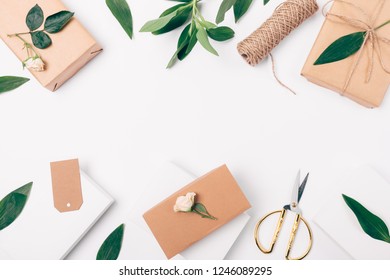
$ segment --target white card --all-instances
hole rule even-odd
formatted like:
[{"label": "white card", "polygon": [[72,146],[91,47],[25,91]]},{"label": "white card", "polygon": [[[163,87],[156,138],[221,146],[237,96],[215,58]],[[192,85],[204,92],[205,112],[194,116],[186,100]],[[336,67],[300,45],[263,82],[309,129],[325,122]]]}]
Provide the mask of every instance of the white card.
[{"label": "white card", "polygon": [[363,231],[355,215],[346,204],[342,197],[342,193],[356,200],[373,213],[378,216],[390,227],[390,214],[389,210],[390,200],[390,185],[375,171],[369,167],[362,167],[348,174],[340,180],[334,182],[335,185],[334,189],[338,191],[332,194],[329,198],[325,200],[323,206],[315,217],[314,222],[321,228],[353,258],[366,260],[371,259],[390,259],[390,244],[372,238]]},{"label": "white card", "polygon": [[[154,175],[149,183],[143,196],[142,196],[131,214],[131,218],[134,223],[140,227],[147,233],[138,240],[140,244],[156,244],[154,256],[159,259],[166,258],[142,216],[145,212],[181,188],[193,181],[197,177],[171,163],[167,163]],[[200,260],[204,259],[213,260],[220,260],[224,259],[250,218],[249,214],[243,213],[228,223],[196,243],[179,254],[173,259],[179,259]]]},{"label": "white card", "polygon": [[50,166],[50,162],[30,162],[28,163],[24,161],[19,163],[9,162],[0,162],[0,197],[2,198],[12,191],[31,181],[33,182],[31,193],[23,211],[13,224],[6,228],[0,231],[0,247],[5,253],[0,255],[0,259],[49,260],[56,260],[64,258],[98,220],[109,207],[113,203],[113,199],[102,189],[93,182],[85,173],[81,172],[81,181],[83,197],[83,204],[79,210],[70,212],[60,213],[54,206],[51,179]]}]

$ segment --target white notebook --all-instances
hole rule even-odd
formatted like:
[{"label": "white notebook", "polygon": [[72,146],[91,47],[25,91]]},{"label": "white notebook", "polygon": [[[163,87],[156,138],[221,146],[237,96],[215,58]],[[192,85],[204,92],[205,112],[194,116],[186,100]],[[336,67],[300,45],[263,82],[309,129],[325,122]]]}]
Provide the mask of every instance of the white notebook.
[{"label": "white notebook", "polygon": [[390,244],[372,238],[363,231],[355,215],[346,204],[342,197],[342,193],[356,200],[373,213],[381,218],[387,225],[390,229],[390,213],[389,209],[390,201],[390,185],[375,171],[371,168],[366,166],[353,171],[334,182],[335,186],[331,187],[337,191],[331,194],[328,199],[325,199],[323,204],[313,221],[320,227],[341,247],[353,258],[365,260],[374,259],[390,259]]},{"label": "white notebook", "polygon": [[0,232],[0,259],[47,260],[53,260],[64,259],[66,256],[113,203],[113,199],[101,188],[90,179],[85,173],[81,172],[81,181],[83,197],[83,204],[78,211],[61,213],[54,207],[53,200],[50,166],[50,162],[4,162],[0,160],[0,199],[12,191],[29,182],[33,182],[31,193],[23,211],[14,223]]},{"label": "white notebook", "polygon": [[[152,178],[147,186],[144,194],[139,200],[131,214],[131,218],[132,222],[140,227],[136,232],[143,232],[133,244],[129,244],[129,248],[139,247],[140,251],[144,243],[148,245],[149,254],[148,259],[166,259],[166,258],[142,216],[148,210],[182,187],[196,179],[196,176],[189,173],[171,163],[166,163]],[[204,259],[215,260],[220,260],[224,259],[250,218],[249,214],[243,213],[228,223],[201,240],[197,242],[179,254],[174,259],[200,260]],[[133,258],[124,252],[122,258]],[[123,239],[129,240],[131,233]]]}]

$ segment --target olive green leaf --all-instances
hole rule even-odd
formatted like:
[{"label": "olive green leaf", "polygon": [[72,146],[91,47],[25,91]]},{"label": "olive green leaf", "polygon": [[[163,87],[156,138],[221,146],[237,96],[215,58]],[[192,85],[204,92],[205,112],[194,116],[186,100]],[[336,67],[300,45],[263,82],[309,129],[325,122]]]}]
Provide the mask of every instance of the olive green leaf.
[{"label": "olive green leaf", "polygon": [[216,18],[216,23],[218,24],[224,21],[226,12],[230,10],[237,1],[238,0],[223,0],[219,8]]},{"label": "olive green leaf", "polygon": [[161,29],[167,25],[170,21],[172,18],[176,16],[177,11],[176,11],[157,19],[149,21],[141,28],[140,32],[154,32]]},{"label": "olive green leaf", "polygon": [[214,217],[209,213],[204,205],[200,203],[195,203],[192,209],[192,213],[193,212],[199,215],[203,218],[207,218],[209,219],[216,220],[218,219]]},{"label": "olive green leaf", "polygon": [[253,1],[254,0],[237,0],[233,7],[235,19],[235,22],[239,22],[237,21],[247,12]]},{"label": "olive green leaf", "polygon": [[3,76],[1,77],[0,78],[0,94],[6,92],[10,91],[19,87],[30,80],[28,78],[11,76]]},{"label": "olive green leaf", "polygon": [[129,6],[126,0],[106,0],[106,4],[114,16],[120,24],[131,40],[133,36],[133,20],[131,11]]},{"label": "olive green leaf", "polygon": [[320,65],[338,61],[342,60],[354,54],[361,48],[366,36],[366,32],[354,32],[356,33],[349,34],[342,37],[333,42],[330,46],[328,46],[315,62],[314,65]]},{"label": "olive green leaf", "polygon": [[188,44],[186,44],[184,48],[179,52],[177,56],[180,61],[184,60],[190,53],[191,52],[198,41],[197,36],[196,37],[198,30],[195,28],[193,28],[192,32],[189,36]]},{"label": "olive green leaf", "polygon": [[31,31],[33,31],[39,28],[43,23],[44,19],[44,15],[42,10],[39,5],[35,5],[28,13],[26,17],[26,24],[30,30]]},{"label": "olive green leaf", "polygon": [[125,224],[122,224],[116,228],[105,240],[101,246],[97,254],[96,259],[97,260],[116,260],[118,257],[120,253],[123,241],[124,231]]},{"label": "olive green leaf", "polygon": [[41,31],[34,31],[36,32],[31,32],[32,41],[34,46],[40,49],[44,49],[50,46],[52,42],[51,39],[45,32]]},{"label": "olive green leaf", "polygon": [[372,213],[368,210],[362,205],[354,199],[343,194],[343,198],[346,203],[353,212],[365,233],[366,233],[372,238],[390,243],[390,237],[388,228],[382,219]]},{"label": "olive green leaf", "polygon": [[265,5],[271,0],[264,0],[264,5]]},{"label": "olive green leaf", "polygon": [[10,193],[6,196],[0,201],[0,231],[4,229],[10,225],[16,220],[23,210],[28,199],[33,183],[31,182]]},{"label": "olive green leaf", "polygon": [[73,12],[65,11],[61,11],[59,12],[54,14],[48,17],[47,18],[44,25],[44,30],[47,32],[52,34],[60,32],[68,23],[70,21],[74,14]]},{"label": "olive green leaf", "polygon": [[191,24],[188,24],[182,32],[179,38],[176,51],[170,60],[166,68],[170,68],[173,66],[177,59],[180,52],[182,52],[182,50],[185,50],[188,45],[190,40],[190,36],[189,31],[191,27]]},{"label": "olive green leaf", "polygon": [[167,10],[160,15],[160,18],[170,14],[171,13],[177,10],[177,12],[175,16],[171,19],[167,25],[160,29],[151,33],[155,34],[153,35],[158,35],[166,33],[171,31],[183,25],[189,18],[192,12],[192,6],[188,6],[188,4],[179,4]]},{"label": "olive green leaf", "polygon": [[196,29],[198,29],[196,36],[201,45],[208,51],[213,54],[218,56],[218,54],[216,50],[212,47],[209,41],[207,33],[202,27]]},{"label": "olive green leaf", "polygon": [[222,27],[218,27],[211,29],[209,29],[207,30],[208,36],[214,40],[219,41],[225,41],[230,39],[233,38],[235,33],[234,32],[231,28],[224,26],[220,26]]}]

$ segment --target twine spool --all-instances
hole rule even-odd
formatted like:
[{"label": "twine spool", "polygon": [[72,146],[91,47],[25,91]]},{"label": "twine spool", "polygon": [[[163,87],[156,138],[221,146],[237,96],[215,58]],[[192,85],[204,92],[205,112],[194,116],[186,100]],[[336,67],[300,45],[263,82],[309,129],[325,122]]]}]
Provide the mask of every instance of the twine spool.
[{"label": "twine spool", "polygon": [[288,0],[282,4],[274,11],[273,15],[248,37],[238,44],[237,48],[239,53],[250,65],[254,66],[260,62],[269,55],[274,48],[287,36],[302,23],[311,16],[318,10],[318,6],[315,0]]}]

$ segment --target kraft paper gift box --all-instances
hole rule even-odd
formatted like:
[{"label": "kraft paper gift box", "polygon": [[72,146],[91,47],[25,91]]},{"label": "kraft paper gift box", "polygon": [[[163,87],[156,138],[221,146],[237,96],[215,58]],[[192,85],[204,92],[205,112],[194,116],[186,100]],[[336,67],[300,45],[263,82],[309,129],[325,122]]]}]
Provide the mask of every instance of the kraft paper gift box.
[{"label": "kraft paper gift box", "polygon": [[[30,71],[43,86],[52,91],[56,90],[75,74],[87,63],[103,50],[101,47],[74,16],[62,31],[55,34],[50,34],[52,41],[52,45],[45,49],[36,49],[44,61],[46,66],[46,70],[42,72]],[[27,58],[26,50],[24,50],[22,41],[14,37],[10,38],[6,35],[29,31],[26,22],[26,16],[30,9],[37,4],[42,8],[45,20],[50,15],[54,14],[63,10],[68,10],[60,0],[0,0],[0,37],[22,62]],[[31,35],[23,35],[27,42],[31,43]]]},{"label": "kraft paper gift box", "polygon": [[[336,62],[320,65],[314,65],[314,63],[324,50],[336,40],[341,37],[355,32],[364,31],[363,29],[355,27],[341,20],[328,16],[325,21],[303,68],[302,75],[312,82],[326,88],[330,89],[347,97],[362,105],[370,108],[377,107],[382,103],[390,82],[390,75],[383,69],[378,53],[381,52],[382,62],[390,67],[390,45],[380,40],[379,41],[379,49],[377,43],[374,49],[373,66],[372,74],[370,80],[366,82],[370,60],[369,50],[371,42],[367,40],[367,43],[362,51],[360,60],[357,61],[358,52],[345,59]],[[346,17],[350,19],[369,23],[367,16],[373,16],[381,3],[381,0],[345,0],[352,4],[335,1],[329,12],[330,13]],[[383,6],[380,10],[373,26],[376,27],[390,19],[390,1],[385,0]],[[375,32],[380,38],[390,39],[390,25],[386,25]],[[356,68],[353,66],[357,60]],[[367,13],[366,17],[362,12]],[[349,75],[352,78],[348,81]]]},{"label": "kraft paper gift box", "polygon": [[[227,167],[224,165],[190,183],[161,202],[145,213],[143,216],[145,220],[168,259],[173,257],[226,224],[250,208],[250,204]],[[213,220],[202,217],[194,213],[174,212],[173,208],[176,202],[177,197],[186,195],[189,192],[196,192],[195,202],[203,203],[210,214],[216,217],[218,220]]]}]

